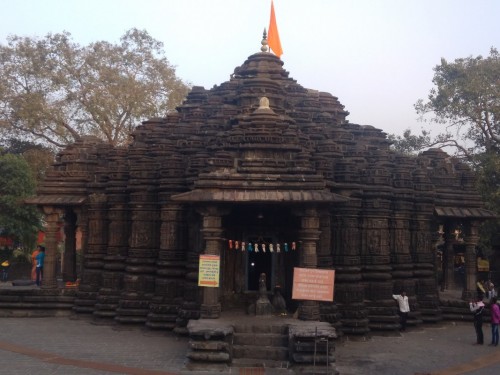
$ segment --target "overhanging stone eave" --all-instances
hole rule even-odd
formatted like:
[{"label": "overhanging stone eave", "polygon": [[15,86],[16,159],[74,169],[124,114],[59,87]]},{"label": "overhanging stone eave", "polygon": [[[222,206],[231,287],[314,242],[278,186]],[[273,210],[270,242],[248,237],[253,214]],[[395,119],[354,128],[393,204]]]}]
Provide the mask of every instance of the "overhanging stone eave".
[{"label": "overhanging stone eave", "polygon": [[457,207],[450,207],[436,206],[434,209],[434,213],[439,217],[461,218],[480,219],[486,220],[491,219],[495,219],[499,217],[492,211],[483,208]]},{"label": "overhanging stone eave", "polygon": [[175,195],[170,198],[174,201],[188,203],[217,202],[224,203],[226,202],[253,203],[339,203],[351,200],[347,197],[324,190],[229,190],[225,189],[215,190],[210,190],[196,189],[191,191]]},{"label": "overhanging stone eave", "polygon": [[85,203],[87,197],[78,195],[40,195],[42,196],[37,196],[30,198],[25,199],[24,202],[25,204],[42,206],[79,206]]}]

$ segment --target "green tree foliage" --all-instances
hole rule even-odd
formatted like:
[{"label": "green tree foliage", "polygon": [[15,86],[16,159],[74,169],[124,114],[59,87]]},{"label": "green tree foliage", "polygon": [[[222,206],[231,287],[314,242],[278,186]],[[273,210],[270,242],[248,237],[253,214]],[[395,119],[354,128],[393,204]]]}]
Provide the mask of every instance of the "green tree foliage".
[{"label": "green tree foliage", "polygon": [[412,134],[410,129],[406,129],[402,136],[391,134],[388,137],[389,140],[393,142],[391,146],[393,150],[403,154],[412,155],[418,153],[418,151],[428,148],[431,143],[430,132],[422,130],[420,135],[416,135]]},{"label": "green tree foliage", "polygon": [[440,64],[434,68],[435,73],[433,80],[435,87],[431,90],[427,101],[420,99],[414,107],[423,119],[430,118],[430,123],[439,129],[440,133],[432,142],[436,145],[454,147],[459,154],[473,161],[475,155],[485,152],[498,152],[500,144],[500,55],[496,49],[492,48],[488,57],[484,58],[482,56],[461,58],[451,62],[442,59]]},{"label": "green tree foliage", "polygon": [[113,145],[126,144],[133,128],[145,119],[164,116],[180,104],[187,93],[189,87],[175,75],[175,69],[164,55],[162,43],[154,39],[145,31],[131,29],[122,36],[118,44],[101,41],[82,46],[72,41],[70,33],[50,34],[43,38],[9,36],[7,45],[0,45],[0,129],[10,136],[20,136],[56,147],[62,147],[73,142],[83,135],[94,135]]},{"label": "green tree foliage", "polygon": [[17,155],[22,155],[30,167],[32,174],[35,178],[37,185],[44,179],[46,171],[55,160],[54,152],[49,148],[32,142],[11,138],[12,139],[7,139],[0,142],[0,147],[4,147],[2,152],[0,149],[0,153],[9,153]]},{"label": "green tree foliage", "polygon": [[[442,59],[440,64],[434,68],[433,86],[426,101],[421,99],[414,105],[422,120],[430,125],[432,129],[423,131],[421,136],[414,135],[408,130],[401,136],[390,136],[394,143],[393,149],[406,153],[413,153],[431,147],[445,148],[447,152],[455,151],[455,155],[462,158],[476,171],[478,178],[478,188],[488,208],[500,214],[500,55],[496,49],[492,48],[488,57],[477,56],[457,59],[453,62]],[[491,220],[483,225],[481,236],[481,245],[483,252],[487,255],[493,243],[498,243],[500,239],[496,234],[500,232],[500,222]],[[431,138],[431,130],[437,135]]]},{"label": "green tree foliage", "polygon": [[22,156],[10,154],[0,155],[0,227],[2,234],[11,237],[15,240],[31,247],[35,240],[40,225],[40,215],[35,207],[23,204],[24,199],[35,194],[35,180],[28,164]]}]

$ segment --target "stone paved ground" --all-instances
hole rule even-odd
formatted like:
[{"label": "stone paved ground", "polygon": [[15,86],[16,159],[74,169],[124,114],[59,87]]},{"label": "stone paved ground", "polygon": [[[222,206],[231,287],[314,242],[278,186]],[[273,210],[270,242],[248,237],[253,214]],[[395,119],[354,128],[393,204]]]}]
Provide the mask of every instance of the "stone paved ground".
[{"label": "stone paved ground", "polygon": [[485,324],[483,328],[486,345],[473,345],[475,341],[475,332],[472,324],[447,322],[442,324],[411,330],[399,336],[375,336],[364,342],[358,342],[348,341],[344,344],[337,346],[336,354],[337,358],[337,369],[341,375],[377,375],[405,375],[422,374],[445,375],[459,374],[500,375],[500,347],[491,347],[487,345],[491,338],[489,325]]},{"label": "stone paved ground", "polygon": [[[100,375],[122,374],[143,375],[162,375],[186,373],[183,369],[187,347],[187,339],[164,333],[153,332],[137,328],[115,328],[95,325],[86,320],[74,320],[67,318],[0,318],[0,374],[19,375]],[[377,336],[365,341],[349,341],[336,347],[337,367],[341,375],[404,375],[425,374],[442,375],[461,374],[500,375],[500,347],[474,346],[474,332],[472,324],[457,324],[447,323],[439,326],[427,326],[423,329],[411,330],[401,336],[384,337]],[[485,326],[485,339],[490,340],[489,326]],[[231,373],[239,373],[234,368]],[[272,370],[265,373],[272,374]]]}]

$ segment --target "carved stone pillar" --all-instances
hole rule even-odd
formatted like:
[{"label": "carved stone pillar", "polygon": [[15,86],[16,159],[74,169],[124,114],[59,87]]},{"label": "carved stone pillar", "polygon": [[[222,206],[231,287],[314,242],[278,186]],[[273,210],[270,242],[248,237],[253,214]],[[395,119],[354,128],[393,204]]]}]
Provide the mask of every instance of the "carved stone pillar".
[{"label": "carved stone pillar", "polygon": [[149,309],[149,305],[154,293],[156,266],[159,242],[159,213],[158,206],[155,202],[157,195],[153,192],[133,192],[131,196],[131,221],[128,256],[126,262],[125,273],[123,279],[124,290],[120,299],[115,320],[121,323],[145,323]]},{"label": "carved stone pillar", "polygon": [[56,269],[56,257],[58,244],[57,235],[60,229],[60,220],[61,210],[53,207],[43,207],[43,211],[45,215],[46,224],[45,233],[45,243],[46,251],[44,263],[42,286],[43,289],[53,289],[57,288]]},{"label": "carved stone pillar", "polygon": [[475,297],[476,297],[477,269],[476,247],[478,243],[479,239],[478,231],[479,229],[479,225],[476,221],[471,221],[466,225],[465,242],[466,253],[465,254],[465,265],[466,269],[465,280],[465,286],[462,295],[462,299],[469,301]]},{"label": "carved stone pillar", "polygon": [[77,279],[76,270],[76,217],[75,213],[71,210],[67,210],[64,216],[65,247],[63,257],[63,262],[62,277],[64,282],[73,282]]},{"label": "carved stone pillar", "polygon": [[[391,213],[391,203],[388,191],[377,185],[378,190],[374,187],[364,194],[363,210],[361,221],[361,243],[362,281],[365,286],[365,303],[368,321],[368,327],[372,330],[394,330],[399,327],[393,299],[394,287],[392,278],[391,251],[390,223]],[[409,298],[413,295],[414,288],[408,290]],[[404,228],[401,233],[404,239]],[[404,270],[401,276],[405,274]]]},{"label": "carved stone pillar", "polygon": [[444,247],[445,251],[444,258],[445,256],[446,267],[444,275],[445,277],[445,288],[448,290],[452,290],[456,289],[456,286],[454,272],[454,244],[455,240],[454,227],[451,222],[448,222],[445,227],[445,243]]},{"label": "carved stone pillar", "polygon": [[[301,217],[301,228],[299,232],[299,243],[301,243],[299,256],[300,262],[300,267],[307,268],[317,268],[317,248],[321,233],[320,229],[320,220],[318,212],[315,208],[308,208],[298,213]],[[318,301],[300,301],[298,316],[300,320],[311,320],[309,321],[319,320],[320,316],[319,303]]]},{"label": "carved stone pillar", "polygon": [[88,236],[84,231],[82,236],[88,240],[84,242],[83,263],[81,279],[75,302],[74,311],[81,313],[93,313],[98,291],[102,283],[102,271],[104,263],[104,257],[106,250],[108,229],[107,214],[106,216],[107,200],[105,194],[91,194],[89,197],[88,222]]},{"label": "carved stone pillar", "polygon": [[[203,217],[203,223],[201,231],[205,242],[205,247],[204,254],[211,255],[216,255],[220,256],[222,247],[222,231],[221,224],[222,220],[221,216],[222,214],[217,207],[207,207],[199,211]],[[221,306],[219,299],[219,287],[215,288],[209,287],[204,287],[202,294],[201,318],[220,318]]]},{"label": "carved stone pillar", "polygon": [[184,291],[184,279],[186,272],[185,249],[186,251],[186,235],[187,227],[185,221],[185,212],[182,205],[169,203],[162,206],[161,211],[160,247],[157,264],[157,276],[155,280],[155,293],[151,303],[146,325],[151,328],[158,329],[173,329],[176,325],[178,309],[181,304]]},{"label": "carved stone pillar", "polygon": [[352,199],[351,201],[341,206],[334,211],[333,222],[334,233],[333,238],[333,265],[335,269],[335,303],[339,308],[342,324],[340,328],[344,333],[353,334],[364,334],[369,332],[366,307],[364,303],[364,285],[362,284],[360,248],[361,250],[361,234],[359,220],[359,213],[361,209],[361,200],[357,199]]},{"label": "carved stone pillar", "polygon": [[[79,230],[81,234],[81,259],[82,259],[87,250],[88,244],[88,218],[87,209],[81,208],[76,211],[77,216],[77,220],[76,225]],[[81,278],[83,273],[83,261],[81,260],[79,264],[77,270],[77,277]]]},{"label": "carved stone pillar", "polygon": [[128,218],[128,208],[125,194],[120,194],[116,193],[108,195],[109,208],[108,212],[109,228],[108,241],[102,275],[102,283],[98,293],[97,302],[95,306],[94,317],[95,321],[101,320],[103,322],[116,317],[121,293],[123,288],[123,280],[128,248],[128,235],[130,228]]},{"label": "carved stone pillar", "polygon": [[131,231],[129,217],[129,204],[127,191],[128,177],[128,168],[125,149],[114,149],[109,157],[109,171],[108,180],[106,185],[107,207],[107,217],[109,221],[106,254],[104,258],[105,261],[102,274],[102,284],[99,290],[94,312],[94,322],[107,323],[116,317],[119,304],[120,297],[123,290],[123,283],[125,264],[128,255],[129,237]]},{"label": "carved stone pillar", "polygon": [[332,242],[331,217],[329,210],[320,210],[320,233],[317,258],[318,256],[318,268],[331,268],[333,263],[332,255],[331,250],[332,246]]}]

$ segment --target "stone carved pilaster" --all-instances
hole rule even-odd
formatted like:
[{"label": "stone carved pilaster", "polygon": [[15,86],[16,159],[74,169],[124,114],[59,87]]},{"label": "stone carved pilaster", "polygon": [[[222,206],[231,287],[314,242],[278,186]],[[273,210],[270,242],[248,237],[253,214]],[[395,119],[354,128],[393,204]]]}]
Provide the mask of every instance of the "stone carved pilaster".
[{"label": "stone carved pilaster", "polygon": [[[76,225],[79,230],[81,234],[81,255],[80,260],[77,271],[77,274],[80,279],[82,278],[84,265],[83,264],[83,259],[84,255],[87,251],[88,245],[88,214],[87,209],[82,207],[77,209],[76,212],[77,216],[77,220]],[[81,279],[80,282],[81,284]]]},{"label": "stone carved pilaster", "polygon": [[150,328],[175,329],[178,311],[182,303],[182,298],[184,294],[184,279],[186,272],[186,265],[185,254],[186,248],[187,226],[185,220],[185,213],[183,205],[170,203],[163,206],[161,210],[160,247],[157,264],[157,274],[155,282],[155,294],[151,303],[146,325]]},{"label": "stone carved pilaster", "polygon": [[83,270],[74,309],[78,312],[85,313],[92,313],[96,302],[97,294],[102,282],[102,271],[104,263],[104,256],[106,251],[108,227],[106,209],[107,198],[105,194],[91,194],[89,197],[88,222],[88,235],[83,232],[83,237],[87,239],[83,253]]},{"label": "stone carved pilaster", "polygon": [[[422,321],[429,322],[435,322],[440,320],[439,298],[437,292],[437,287],[435,275],[435,260],[436,252],[432,242],[431,225],[434,224],[421,208],[425,205],[421,203],[417,206],[421,209],[415,213],[412,222],[412,236],[410,242],[414,268],[413,272],[414,276],[414,282],[408,286],[411,287],[415,286],[415,300],[412,299],[413,291],[407,287],[403,289],[410,290],[410,302],[413,312],[411,315],[413,325]],[[438,229],[436,226],[435,230],[437,233]]]},{"label": "stone carved pilaster", "polygon": [[318,245],[318,268],[331,268],[333,263],[332,254],[331,255],[332,241],[331,216],[329,210],[321,210],[319,219],[320,221],[320,232],[321,232]]},{"label": "stone carved pilaster", "polygon": [[462,295],[462,299],[469,301],[473,299],[477,294],[476,290],[477,276],[477,264],[476,247],[479,241],[479,223],[475,221],[471,221],[466,224],[465,239],[465,247],[466,251],[465,256],[465,264],[466,268],[465,281],[465,286]]},{"label": "stone carved pilaster", "polygon": [[395,291],[400,290],[403,288],[406,289],[405,285],[407,281],[414,278],[414,266],[412,261],[412,257],[410,253],[411,238],[409,218],[400,214],[396,213],[390,222],[391,222],[391,226],[390,230],[391,234],[391,243],[392,273],[393,283]]},{"label": "stone carved pilaster", "polygon": [[117,194],[112,194],[112,205],[108,211],[109,228],[108,243],[102,277],[102,284],[97,298],[97,302],[95,306],[94,317],[97,320],[107,320],[115,318],[123,285],[123,281],[125,266],[128,250],[128,237],[129,229],[128,210],[125,195],[117,197]]},{"label": "stone carved pilaster", "polygon": [[454,268],[454,260],[455,256],[454,251],[455,235],[454,231],[455,227],[453,222],[450,221],[445,224],[445,241],[444,248],[445,268],[444,272],[445,280],[445,288],[448,290],[454,290],[457,288],[455,280]]},{"label": "stone carved pilaster", "polygon": [[[299,243],[301,244],[299,257],[300,267],[307,268],[317,268],[317,248],[321,233],[320,228],[320,220],[318,212],[315,208],[308,208],[294,213],[301,217],[301,228],[299,231]],[[298,315],[299,319],[304,320],[319,320],[320,316],[319,303],[318,301],[300,301]]]},{"label": "stone carved pilaster", "polygon": [[140,197],[136,197],[131,204],[132,215],[131,220],[131,231],[129,241],[129,248],[124,277],[123,281],[124,285],[124,291],[121,296],[118,313],[114,320],[124,323],[145,323],[147,315],[149,311],[149,303],[154,294],[156,265],[159,242],[158,230],[159,220],[159,213],[157,207],[154,203],[154,198],[143,193],[143,202],[139,202]]},{"label": "stone carved pilaster", "polygon": [[73,211],[68,209],[64,216],[65,247],[63,257],[63,262],[62,277],[64,282],[72,282],[76,281],[77,276],[76,269],[76,216]]},{"label": "stone carved pilaster", "polygon": [[60,231],[60,223],[62,212],[60,209],[46,206],[42,208],[45,215],[46,224],[45,233],[45,243],[46,251],[44,263],[42,286],[43,289],[53,289],[57,288],[56,269],[56,256],[58,249],[57,233]]},{"label": "stone carved pilaster", "polygon": [[186,271],[183,286],[183,300],[178,312],[178,317],[176,321],[176,327],[173,332],[183,335],[187,335],[187,325],[190,319],[199,319],[201,307],[203,290],[198,285],[199,255],[204,251],[204,244],[203,235],[201,231],[202,225],[200,216],[191,209],[186,215],[186,221],[190,224],[187,228],[187,233],[186,254],[185,258],[186,262]]},{"label": "stone carved pilaster", "polygon": [[333,264],[336,271],[335,280],[335,302],[338,307],[341,314],[342,332],[350,334],[364,334],[369,332],[366,308],[364,304],[365,297],[364,286],[362,283],[360,250],[361,252],[361,237],[359,213],[361,209],[361,200],[353,200],[352,200],[335,211],[333,223],[334,233]]},{"label": "stone carved pilaster", "polygon": [[123,290],[123,283],[124,273],[128,251],[128,240],[130,232],[129,207],[128,190],[129,166],[126,158],[127,150],[119,148],[113,149],[109,156],[108,165],[108,180],[105,189],[108,200],[107,202],[108,208],[107,217],[109,224],[106,253],[104,257],[105,262],[102,275],[102,284],[99,290],[94,313],[94,322],[103,323],[110,323],[112,319],[116,317],[120,297]]},{"label": "stone carved pilaster", "polygon": [[382,189],[380,192],[368,191],[365,197],[361,228],[361,251],[362,275],[365,288],[365,301],[367,316],[369,320],[368,327],[372,330],[396,330],[399,326],[393,299],[392,300],[393,288],[390,241],[391,232],[389,223],[391,215],[390,206],[390,200],[386,198],[385,193]]},{"label": "stone carved pilaster", "polygon": [[[199,210],[202,216],[202,227],[201,231],[205,242],[205,247],[204,254],[211,255],[216,255],[220,256],[222,247],[222,213],[217,207],[207,207]],[[201,310],[201,318],[219,318],[221,311],[221,305],[219,300],[220,288],[214,288],[204,287],[202,293],[203,291]]]}]

